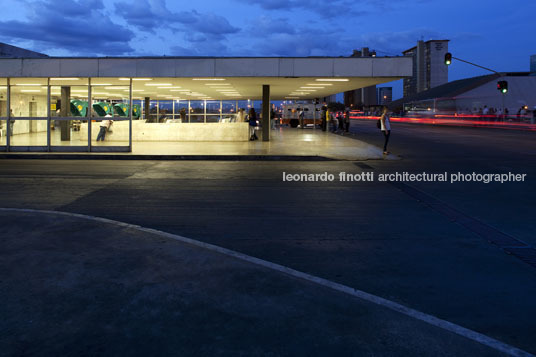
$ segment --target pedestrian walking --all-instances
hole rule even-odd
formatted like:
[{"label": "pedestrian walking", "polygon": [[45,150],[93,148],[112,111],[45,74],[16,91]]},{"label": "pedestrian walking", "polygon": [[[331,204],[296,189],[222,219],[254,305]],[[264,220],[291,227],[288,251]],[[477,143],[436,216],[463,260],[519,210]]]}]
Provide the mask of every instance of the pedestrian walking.
[{"label": "pedestrian walking", "polygon": [[383,112],[380,118],[381,130],[383,134],[385,139],[384,143],[383,154],[386,155],[390,153],[387,151],[387,147],[390,136],[391,131],[390,118],[388,113],[388,109],[385,105],[383,108]]}]

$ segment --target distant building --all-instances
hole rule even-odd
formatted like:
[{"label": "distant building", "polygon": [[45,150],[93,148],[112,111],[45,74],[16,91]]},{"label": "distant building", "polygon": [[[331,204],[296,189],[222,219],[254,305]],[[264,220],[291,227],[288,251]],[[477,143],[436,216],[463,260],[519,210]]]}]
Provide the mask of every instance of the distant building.
[{"label": "distant building", "polygon": [[[377,104],[377,98],[376,85],[350,91],[344,92],[344,104],[348,107],[369,106]],[[352,55],[349,57],[376,57],[376,51],[369,51],[370,48],[364,47],[360,50],[354,50]]]},{"label": "distant building", "polygon": [[532,55],[530,58],[530,69],[531,75],[535,76],[536,74],[536,55]]},{"label": "distant building", "polygon": [[0,58],[41,58],[48,57],[48,55],[29,50],[14,46],[4,43],[0,42]]},{"label": "distant building", "polygon": [[336,102],[337,101],[336,97],[336,94],[335,94],[325,97],[322,98],[322,102],[327,104],[332,102]]},{"label": "distant building", "polygon": [[[461,114],[474,114],[480,112],[485,107],[499,110],[508,109],[509,114],[516,114],[521,107],[534,108],[536,104],[536,76],[530,76],[528,71],[507,73],[492,74],[453,81],[413,95],[392,102],[389,106],[395,112],[401,111],[413,113],[448,114],[456,113]],[[508,92],[504,94],[497,90],[497,81],[508,81]]]},{"label": "distant building", "polygon": [[392,102],[392,87],[381,87],[377,89],[378,94],[377,103],[380,105],[387,105]]},{"label": "distant building", "polygon": [[444,63],[444,57],[448,50],[448,44],[449,40],[430,40],[428,41],[418,41],[417,46],[411,48],[402,52],[406,56],[413,57],[413,76],[404,80],[403,96],[406,97],[430,89],[448,82],[448,67]]}]

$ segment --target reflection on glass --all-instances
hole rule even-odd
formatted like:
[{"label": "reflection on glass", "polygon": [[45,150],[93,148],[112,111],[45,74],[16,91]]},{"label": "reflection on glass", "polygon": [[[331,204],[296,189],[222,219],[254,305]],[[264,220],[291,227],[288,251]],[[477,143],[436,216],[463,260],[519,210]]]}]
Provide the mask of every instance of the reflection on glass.
[{"label": "reflection on glass", "polygon": [[[46,129],[47,121],[45,120],[36,120],[19,119],[15,120],[11,120],[11,129],[10,146],[47,146],[47,127]],[[5,138],[4,134],[2,137]],[[5,127],[4,123],[3,127]]]}]

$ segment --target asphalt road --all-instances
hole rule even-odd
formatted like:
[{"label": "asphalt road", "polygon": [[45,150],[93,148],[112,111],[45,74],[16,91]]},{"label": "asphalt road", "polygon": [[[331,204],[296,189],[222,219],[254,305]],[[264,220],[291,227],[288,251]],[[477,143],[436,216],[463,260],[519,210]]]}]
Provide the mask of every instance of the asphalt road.
[{"label": "asphalt road", "polygon": [[[500,130],[421,126],[394,123],[389,151],[403,158],[397,161],[334,162],[209,162],[0,160],[0,185],[2,189],[2,207],[28,208],[87,214],[158,229],[224,247],[365,291],[474,330],[535,354],[536,268],[489,241],[498,236],[506,236],[531,248],[535,246],[536,150],[533,133]],[[401,186],[383,182],[282,182],[282,173],[358,173],[371,171],[375,173],[414,172],[513,173],[528,174],[525,182],[507,183],[407,183]],[[352,131],[357,138],[380,146],[382,138],[372,122],[352,122]],[[488,355],[489,351],[473,351],[471,355]],[[396,356],[396,349],[385,353]],[[290,351],[278,351],[269,353],[284,354]],[[379,341],[368,340],[372,347]],[[258,354],[267,354],[266,350],[259,349]]]}]

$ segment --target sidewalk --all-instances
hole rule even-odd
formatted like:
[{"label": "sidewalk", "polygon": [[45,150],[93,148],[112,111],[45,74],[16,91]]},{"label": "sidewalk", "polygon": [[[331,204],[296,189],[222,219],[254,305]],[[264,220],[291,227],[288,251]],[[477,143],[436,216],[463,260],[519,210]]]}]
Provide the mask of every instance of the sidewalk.
[{"label": "sidewalk", "polygon": [[[315,129],[280,128],[271,131],[271,141],[267,142],[260,140],[252,142],[134,142],[132,153],[14,153],[0,154],[0,158],[28,156],[26,158],[71,158],[82,159],[86,158],[129,159],[192,159],[215,160],[223,159],[236,160],[246,159],[259,160],[275,159],[280,160],[317,160],[321,159],[334,160],[382,160],[384,157],[380,148],[361,141]],[[93,143],[97,146],[121,145],[123,143],[113,142],[106,142],[102,143]],[[386,159],[397,159],[393,155]]]}]

